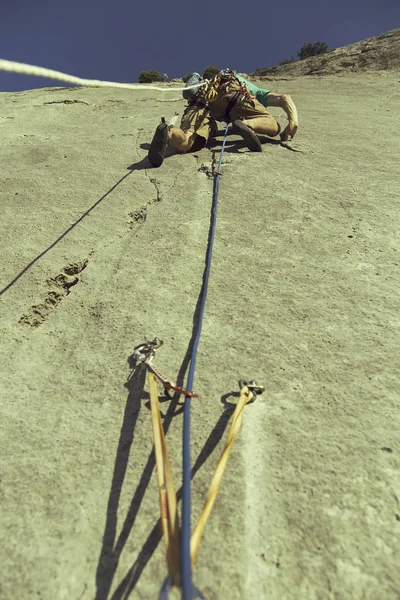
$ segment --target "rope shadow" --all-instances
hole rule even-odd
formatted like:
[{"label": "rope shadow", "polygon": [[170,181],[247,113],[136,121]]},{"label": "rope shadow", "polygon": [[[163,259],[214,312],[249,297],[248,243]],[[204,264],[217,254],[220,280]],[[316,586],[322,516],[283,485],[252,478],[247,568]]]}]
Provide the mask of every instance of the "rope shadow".
[{"label": "rope shadow", "polygon": [[53,248],[65,237],[86,217],[91,213],[91,211],[99,205],[123,180],[131,174],[131,171],[125,175],[116,183],[97,201],[84,213],[81,216],[81,217],[66,230],[52,243],[43,251],[38,255],[8,284],[4,288],[0,290],[0,297],[22,277],[35,263],[49,252]]},{"label": "rope shadow", "polygon": [[[137,584],[143,571],[156,550],[158,545],[162,539],[161,524],[159,519],[158,519],[146,540],[135,561],[109,600],[127,600]],[[191,481],[211,455],[220,441],[227,427],[236,406],[230,403],[225,403],[226,398],[230,396],[239,396],[239,393],[232,392],[220,397],[225,406],[224,412],[222,413],[199,454],[191,470]],[[179,503],[182,497],[182,486],[177,492],[177,502]]]},{"label": "rope shadow", "polygon": [[135,428],[140,411],[141,399],[143,395],[145,379],[145,371],[130,362],[130,366],[134,369],[125,385],[129,391],[124,413],[116,455],[110,493],[108,501],[106,520],[103,537],[103,541],[96,574],[96,583],[97,591],[96,598],[107,598],[114,573],[118,565],[119,554],[117,550],[121,545],[121,538],[124,528],[116,544],[118,508],[124,479],[126,474],[131,446],[133,442]]},{"label": "rope shadow", "polygon": [[[232,153],[232,152],[237,153],[242,153],[241,151],[245,148],[247,152],[248,149],[245,143],[241,138],[236,140],[231,140],[228,145],[228,142],[225,147],[225,151]],[[258,137],[262,145],[270,144],[271,145],[281,145],[281,141],[269,138],[264,136],[258,135]],[[222,141],[218,140],[214,140],[213,145],[212,143],[212,148],[219,151],[222,146]]]},{"label": "rope shadow", "polygon": [[[96,576],[96,593],[95,600],[107,600],[122,550],[132,529],[149,483],[155,466],[155,460],[154,449],[150,453],[129,507],[120,536],[115,545],[116,531],[116,518],[121,490],[126,471],[126,466],[121,469],[120,463],[125,464],[125,458],[121,450],[123,432],[126,428],[125,421],[131,396],[131,391],[128,398],[115,461],[114,471],[109,498],[102,549],[100,554]],[[134,564],[112,596],[112,600],[124,598],[124,591],[127,587],[132,591],[148,561],[154,552],[161,538],[160,524],[158,520],[141,550]],[[190,359],[191,350],[195,335],[201,300],[201,292],[200,292],[194,313],[192,334],[176,380],[178,386],[182,387]],[[163,427],[166,435],[181,395],[175,391],[163,420]],[[129,363],[133,369],[132,374],[126,385],[129,390],[134,379],[136,366],[134,359],[130,356]],[[145,371],[142,380],[136,387],[143,399]]]},{"label": "rope shadow", "polygon": [[[121,470],[119,463],[125,464],[125,459],[120,451],[122,436],[125,426],[126,408],[115,463],[114,472],[109,499],[103,543],[96,574],[96,593],[95,600],[107,600],[122,551],[132,529],[149,483],[155,466],[155,457],[153,449],[149,456],[134,494],[124,522],[120,536],[115,545],[116,531],[116,517],[126,466]],[[157,547],[162,537],[159,519],[151,531],[136,560],[123,579],[113,594],[110,600],[126,600],[135,587],[144,569]],[[204,261],[205,266],[201,286],[193,316],[191,337],[187,349],[176,378],[177,385],[183,388],[185,375],[188,368],[199,320],[202,296],[205,286],[206,269],[208,252],[211,243],[210,226],[206,253]],[[233,410],[228,407],[221,416],[213,430],[192,469],[192,477],[199,470],[213,451],[222,436]],[[166,435],[179,402],[180,394],[175,392],[163,421],[163,427]],[[143,398],[144,378],[139,387]],[[177,494],[178,502],[183,491],[179,490]],[[130,364],[134,370],[133,358],[130,356]],[[210,210],[210,225],[214,213]],[[112,490],[115,485],[119,486],[116,491]],[[214,178],[214,189],[215,193],[216,178]],[[127,405],[131,396],[129,393]]]},{"label": "rope shadow", "polygon": [[[103,540],[96,573],[96,600],[104,600],[108,598],[113,579],[118,566],[120,556],[124,548],[133,527],[155,466],[155,460],[154,449],[150,453],[127,512],[120,533],[117,538],[117,518],[120,498],[129,460],[130,449],[134,439],[134,431],[140,411],[142,400],[148,398],[148,394],[144,390],[146,371],[144,365],[137,365],[132,355],[128,360],[132,371],[125,385],[129,391],[124,413],[116,455],[112,480],[107,509]],[[163,426],[166,434],[175,414],[177,402],[172,399],[164,417]]]}]

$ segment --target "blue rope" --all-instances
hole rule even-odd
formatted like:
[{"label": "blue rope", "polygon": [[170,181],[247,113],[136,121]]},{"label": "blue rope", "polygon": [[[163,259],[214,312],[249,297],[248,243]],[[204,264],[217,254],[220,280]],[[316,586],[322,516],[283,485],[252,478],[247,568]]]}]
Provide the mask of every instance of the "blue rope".
[{"label": "blue rope", "polygon": [[164,581],[162,587],[160,591],[159,598],[158,600],[168,600],[168,594],[171,588],[171,584],[172,580],[171,576],[168,576]]},{"label": "blue rope", "polygon": [[[192,582],[190,545],[191,531],[191,466],[190,443],[190,416],[191,398],[186,396],[184,405],[183,434],[183,484],[182,509],[181,554],[181,568],[182,600],[192,600]],[[228,130],[228,124],[227,122],[215,182],[210,233],[209,241],[206,259],[206,266],[204,274],[202,291],[200,301],[199,317],[197,330],[192,349],[188,379],[186,389],[192,391],[196,362],[197,351],[201,333],[210,272],[214,239],[215,234],[221,164]]]},{"label": "blue rope", "polygon": [[[172,585],[172,578],[173,577],[169,576],[164,580],[160,593],[159,598],[158,600],[168,600],[168,595]],[[192,600],[205,600],[205,598],[199,590],[193,586],[192,589],[192,597],[191,595]]]}]

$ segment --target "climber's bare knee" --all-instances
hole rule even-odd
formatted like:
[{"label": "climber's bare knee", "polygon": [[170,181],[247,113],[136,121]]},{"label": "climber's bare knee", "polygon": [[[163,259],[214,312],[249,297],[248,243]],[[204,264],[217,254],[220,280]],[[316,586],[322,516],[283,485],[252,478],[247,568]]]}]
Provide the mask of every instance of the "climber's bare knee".
[{"label": "climber's bare knee", "polygon": [[169,131],[170,142],[173,147],[180,152],[184,153],[189,151],[193,145],[196,136],[197,135],[188,131],[184,131],[179,128],[171,128]]}]

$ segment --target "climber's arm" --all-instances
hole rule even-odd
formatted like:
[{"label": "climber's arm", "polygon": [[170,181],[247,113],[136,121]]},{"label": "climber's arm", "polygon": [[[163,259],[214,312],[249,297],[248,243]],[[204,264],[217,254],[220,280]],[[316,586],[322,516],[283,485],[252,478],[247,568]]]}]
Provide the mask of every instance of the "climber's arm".
[{"label": "climber's arm", "polygon": [[298,118],[296,106],[290,96],[291,95],[272,92],[270,92],[266,95],[267,107],[279,107],[283,109],[286,113],[288,117],[289,123],[281,134],[282,141],[286,141],[290,135],[293,139],[298,127]]}]

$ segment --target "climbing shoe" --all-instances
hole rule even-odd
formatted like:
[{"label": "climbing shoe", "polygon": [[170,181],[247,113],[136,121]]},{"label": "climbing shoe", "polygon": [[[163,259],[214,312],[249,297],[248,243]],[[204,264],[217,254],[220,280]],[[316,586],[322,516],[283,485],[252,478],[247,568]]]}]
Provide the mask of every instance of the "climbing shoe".
[{"label": "climbing shoe", "polygon": [[232,131],[233,133],[241,135],[247,146],[250,151],[257,152],[262,152],[262,146],[260,141],[254,131],[239,119],[234,121],[232,127]]},{"label": "climbing shoe", "polygon": [[166,152],[168,144],[168,126],[165,120],[162,116],[161,122],[156,129],[155,133],[152,140],[148,154],[149,161],[153,167],[160,167],[163,162]]}]

